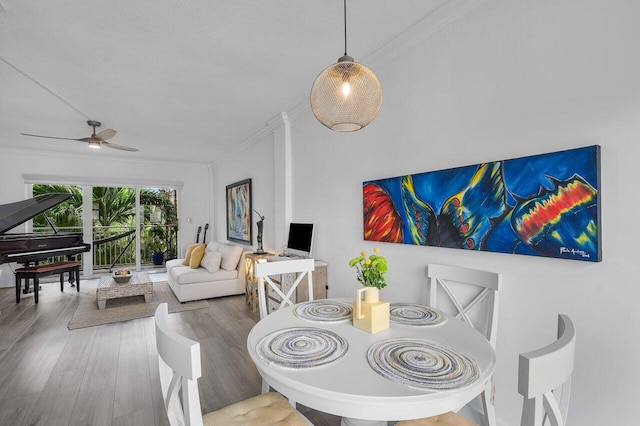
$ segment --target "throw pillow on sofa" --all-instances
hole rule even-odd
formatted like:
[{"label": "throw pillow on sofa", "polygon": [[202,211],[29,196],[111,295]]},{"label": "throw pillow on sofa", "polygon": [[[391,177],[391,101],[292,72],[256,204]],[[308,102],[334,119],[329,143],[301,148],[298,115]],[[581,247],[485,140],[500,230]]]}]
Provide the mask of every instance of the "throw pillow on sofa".
[{"label": "throw pillow on sofa", "polygon": [[209,251],[207,248],[201,262],[200,261],[200,266],[204,267],[209,273],[213,273],[217,272],[220,268],[222,256],[218,251]]},{"label": "throw pillow on sofa", "polygon": [[197,269],[200,265],[201,261],[203,258],[205,251],[205,246],[204,244],[200,244],[192,250],[189,262],[189,265],[191,269]]},{"label": "throw pillow on sofa", "polygon": [[207,244],[205,251],[207,252],[212,251],[217,252],[221,244],[220,242],[213,240]]},{"label": "throw pillow on sofa", "polygon": [[237,267],[243,251],[242,247],[234,245],[225,244],[221,244],[218,250],[222,256],[221,264],[221,268],[227,270],[231,271],[236,269]]},{"label": "throw pillow on sofa", "polygon": [[187,249],[184,260],[183,260],[182,264],[186,266],[189,266],[192,253],[193,250],[201,244],[190,244]]}]

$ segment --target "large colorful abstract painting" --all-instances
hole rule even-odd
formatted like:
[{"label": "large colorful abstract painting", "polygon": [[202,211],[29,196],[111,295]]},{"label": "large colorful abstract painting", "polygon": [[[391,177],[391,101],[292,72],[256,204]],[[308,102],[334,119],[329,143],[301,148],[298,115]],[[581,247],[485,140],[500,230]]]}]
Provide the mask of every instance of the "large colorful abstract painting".
[{"label": "large colorful abstract painting", "polygon": [[576,149],[449,169],[364,182],[363,189],[364,239],[368,240],[558,258],[595,262],[601,261],[599,192],[600,188],[600,146],[591,146]]}]

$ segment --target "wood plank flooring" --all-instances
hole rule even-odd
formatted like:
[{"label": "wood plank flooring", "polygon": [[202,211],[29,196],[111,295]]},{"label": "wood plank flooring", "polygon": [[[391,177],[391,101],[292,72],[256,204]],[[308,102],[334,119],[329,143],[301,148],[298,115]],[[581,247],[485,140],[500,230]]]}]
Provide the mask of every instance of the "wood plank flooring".
[{"label": "wood plank flooring", "polygon": [[[20,304],[15,304],[15,289],[0,287],[0,412],[0,423],[15,425],[168,425],[160,392],[153,318],[148,318],[69,331],[67,327],[79,302],[79,294],[66,283],[64,292],[59,292],[59,283],[53,282],[42,285],[39,304],[35,306],[32,295],[23,296]],[[209,300],[209,308],[170,315],[172,327],[180,333],[200,342],[203,374],[198,383],[203,414],[260,393],[261,379],[246,350],[246,336],[259,317],[246,309],[243,295]],[[317,426],[332,426],[341,423],[338,417],[299,406],[299,410]],[[163,280],[164,275],[158,274],[153,281]]]}]

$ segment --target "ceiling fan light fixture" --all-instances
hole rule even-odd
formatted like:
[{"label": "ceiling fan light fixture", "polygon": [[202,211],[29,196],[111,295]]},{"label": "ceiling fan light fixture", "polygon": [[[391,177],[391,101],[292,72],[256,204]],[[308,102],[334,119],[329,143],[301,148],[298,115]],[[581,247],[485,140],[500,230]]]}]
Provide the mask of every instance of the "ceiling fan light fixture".
[{"label": "ceiling fan light fixture", "polygon": [[311,108],[316,119],[331,130],[345,132],[357,131],[370,124],[379,112],[382,101],[382,90],[378,78],[369,68],[357,62],[347,54],[346,15],[346,0],[344,0],[345,40],[345,54],[338,59],[337,63],[326,68],[318,75],[313,84],[310,97]]},{"label": "ceiling fan light fixture", "polygon": [[90,137],[80,138],[75,138],[59,137],[33,134],[21,133],[21,135],[28,136],[51,139],[56,139],[78,141],[87,143],[91,149],[100,149],[103,145],[109,148],[132,152],[137,152],[139,149],[113,143],[108,141],[118,133],[112,129],[106,129],[96,134],[96,127],[101,127],[101,122],[93,120],[88,120],[86,123],[94,129]]}]

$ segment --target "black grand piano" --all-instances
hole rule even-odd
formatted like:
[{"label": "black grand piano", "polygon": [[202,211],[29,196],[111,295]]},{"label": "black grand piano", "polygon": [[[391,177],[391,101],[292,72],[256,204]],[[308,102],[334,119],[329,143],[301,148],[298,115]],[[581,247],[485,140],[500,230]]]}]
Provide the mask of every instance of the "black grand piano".
[{"label": "black grand piano", "polygon": [[33,262],[37,262],[54,257],[63,256],[70,257],[90,250],[90,244],[84,243],[82,233],[59,233],[47,218],[53,233],[49,234],[43,233],[31,234],[19,233],[5,233],[12,229],[70,198],[72,194],[45,194],[30,199],[8,204],[0,205],[0,263],[18,262],[28,266]]},{"label": "black grand piano", "polygon": [[25,268],[47,259],[65,256],[69,259],[76,255],[90,251],[90,244],[84,243],[82,233],[60,233],[46,216],[45,217],[52,229],[52,233],[5,233],[38,215],[70,198],[72,194],[45,194],[30,199],[8,204],[0,205],[0,263],[20,262]]}]

